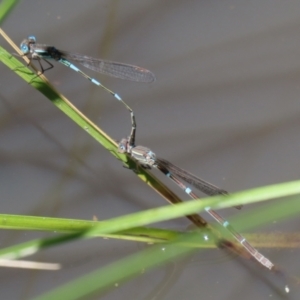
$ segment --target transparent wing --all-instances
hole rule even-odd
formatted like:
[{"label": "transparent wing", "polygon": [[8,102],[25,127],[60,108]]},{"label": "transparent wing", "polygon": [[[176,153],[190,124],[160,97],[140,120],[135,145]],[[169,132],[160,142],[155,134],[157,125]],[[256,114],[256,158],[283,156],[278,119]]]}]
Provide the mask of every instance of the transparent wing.
[{"label": "transparent wing", "polygon": [[[166,160],[160,158],[156,158],[157,164],[162,166],[181,179],[186,182],[193,186],[204,193],[210,196],[219,195],[226,195],[229,193],[225,190],[221,189],[210,183],[192,174],[191,173],[180,168]],[[240,209],[242,208],[242,205],[238,206],[235,206],[235,208]]]},{"label": "transparent wing", "polygon": [[84,55],[59,50],[64,58],[71,61],[77,62],[87,68],[92,70],[103,74],[121,79],[139,82],[150,83],[155,81],[155,75],[150,71],[146,69],[137,66],[110,61],[94,58]]}]

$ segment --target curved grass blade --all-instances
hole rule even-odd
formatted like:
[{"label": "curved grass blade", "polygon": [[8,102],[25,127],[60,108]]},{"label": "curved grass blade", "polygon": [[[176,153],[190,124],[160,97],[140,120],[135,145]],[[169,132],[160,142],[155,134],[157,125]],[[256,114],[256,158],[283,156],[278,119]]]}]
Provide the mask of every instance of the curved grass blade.
[{"label": "curved grass blade", "polygon": [[8,17],[10,13],[13,9],[18,3],[20,1],[16,0],[3,0],[0,5],[0,24],[2,24],[4,20]]},{"label": "curved grass blade", "polygon": [[[66,236],[66,241],[75,238],[88,238],[100,236],[107,236],[146,242],[160,242],[178,237],[178,233],[171,231],[162,231],[157,229],[141,228],[138,226],[166,220],[193,212],[199,211],[205,207],[205,205],[216,206],[220,205],[219,197],[207,198],[204,202],[201,200],[193,201],[175,206],[176,207],[169,206],[150,210],[116,218],[110,220],[99,222],[93,221],[75,220],[26,216],[0,215],[0,227],[4,229],[25,230],[35,230],[54,231],[64,233],[74,233],[70,237]],[[298,215],[300,211],[300,206],[296,205],[299,198],[293,197],[282,202],[282,207],[277,208],[272,214],[272,218],[283,218],[282,211],[285,217],[290,217],[293,215]],[[299,193],[299,181],[296,182],[281,184],[274,186],[259,188],[260,192],[257,195],[267,194],[266,190],[284,190],[286,195],[290,195]],[[261,224],[263,223],[256,224],[253,220],[253,215],[257,213],[257,209],[247,214],[243,214],[234,222],[245,230]],[[46,244],[41,244],[27,245],[25,242],[24,247],[37,250]],[[264,215],[268,215],[270,208],[266,207],[259,210]],[[241,202],[248,194],[244,192],[237,195],[245,194],[239,198]],[[16,248],[17,251],[24,251],[29,254],[32,251]],[[4,255],[10,252],[5,250],[0,252],[0,255]],[[229,195],[223,200],[230,203]],[[266,200],[270,199],[267,195],[262,200]],[[269,220],[264,218],[266,224]],[[278,197],[283,196],[279,192]],[[297,238],[294,245],[297,246]],[[272,242],[275,248],[276,243]],[[61,242],[64,242],[63,237]]]}]

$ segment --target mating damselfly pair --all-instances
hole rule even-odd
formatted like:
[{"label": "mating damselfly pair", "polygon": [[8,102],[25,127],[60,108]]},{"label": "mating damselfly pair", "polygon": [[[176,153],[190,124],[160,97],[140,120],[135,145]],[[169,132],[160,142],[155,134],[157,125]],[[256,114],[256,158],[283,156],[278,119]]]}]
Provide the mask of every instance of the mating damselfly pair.
[{"label": "mating damselfly pair", "polygon": [[[87,68],[100,73],[118,78],[133,81],[150,83],[156,80],[153,73],[146,69],[137,66],[115,62],[94,58],[76,53],[59,50],[57,48],[43,44],[37,44],[35,36],[31,36],[23,40],[20,46],[21,51],[31,60],[35,60],[39,63],[42,73],[54,67],[48,60],[55,60],[74,70],[93,83],[102,88],[124,104],[131,114],[131,121],[132,127],[129,137],[122,139],[117,150],[122,153],[127,153],[141,165],[146,168],[156,168],[169,178],[189,196],[193,199],[200,199],[185,182],[206,194],[210,196],[217,195],[227,195],[227,191],[223,190],[184,170],[164,159],[158,158],[149,148],[142,146],[135,146],[136,123],[134,113],[130,106],[127,105],[118,94],[112,91],[93,78],[89,76],[71,62],[77,62]],[[258,251],[222,217],[215,211],[208,207],[204,210],[222,226],[228,230],[249,255],[263,266],[272,271],[279,271],[274,263],[264,256]],[[48,67],[44,68],[41,61],[47,63]],[[286,293],[289,289],[286,285]]]}]

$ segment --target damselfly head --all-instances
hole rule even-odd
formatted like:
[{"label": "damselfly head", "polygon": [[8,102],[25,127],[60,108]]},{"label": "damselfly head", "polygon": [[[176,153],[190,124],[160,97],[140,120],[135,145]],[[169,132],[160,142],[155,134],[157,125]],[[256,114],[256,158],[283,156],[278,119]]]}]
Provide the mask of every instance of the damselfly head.
[{"label": "damselfly head", "polygon": [[128,152],[128,140],[124,138],[119,142],[118,147],[118,152],[120,153],[124,153]]},{"label": "damselfly head", "polygon": [[34,44],[36,43],[36,39],[35,36],[28,36],[28,38],[23,40],[20,45],[20,49],[24,54],[28,54],[30,51],[30,44]]}]

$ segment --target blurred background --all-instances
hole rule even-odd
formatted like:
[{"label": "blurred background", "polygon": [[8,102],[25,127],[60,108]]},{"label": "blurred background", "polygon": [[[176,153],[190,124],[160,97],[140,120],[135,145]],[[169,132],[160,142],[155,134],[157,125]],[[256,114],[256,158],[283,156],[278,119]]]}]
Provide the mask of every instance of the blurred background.
[{"label": "blurred background", "polygon": [[[149,69],[157,76],[154,84],[140,84],[107,77],[84,70],[121,96],[135,110],[137,121],[137,144],[148,146],[158,155],[210,182],[232,192],[255,187],[299,179],[300,121],[300,1],[225,0],[221,1],[180,1],[128,0],[124,1],[68,0],[63,1],[27,0],[19,3],[2,25],[3,30],[18,44],[29,35],[35,35],[38,43],[45,43],[61,49],[85,54],[90,56],[133,64]],[[43,96],[0,63],[1,82],[0,99],[0,160],[0,197],[2,213],[82,219],[91,220],[94,215],[101,220],[164,205],[163,199],[147,186],[81,129],[64,115]],[[294,289],[288,297],[281,295],[281,286],[274,277],[264,273],[257,266],[251,267],[219,250],[200,251],[195,255],[149,272],[102,295],[96,295],[94,299],[277,299],[299,299],[300,290]],[[28,299],[146,247],[136,243],[112,240],[95,239],[53,248],[29,258],[33,260],[62,263],[63,269],[56,272],[0,268],[0,295],[2,299]],[[130,117],[128,111],[110,95],[63,65],[55,63],[54,68],[45,74],[55,87],[114,139],[119,140],[130,133]],[[293,275],[299,273],[299,250],[263,249],[263,253]],[[1,231],[1,248],[51,234],[29,232]],[[258,230],[264,232],[299,231],[299,217],[285,221],[275,221]],[[158,225],[167,228],[183,231],[190,223],[183,218]],[[188,197],[154,170],[156,174],[184,199]],[[245,211],[259,208],[264,205],[272,206],[274,202],[244,206]],[[229,208],[221,214],[229,218],[239,212]],[[14,52],[2,37],[0,46]]]}]

